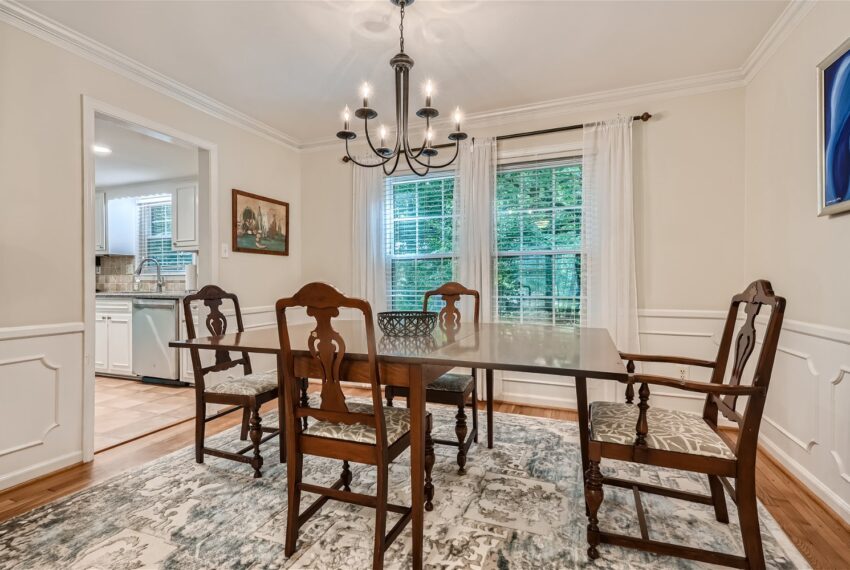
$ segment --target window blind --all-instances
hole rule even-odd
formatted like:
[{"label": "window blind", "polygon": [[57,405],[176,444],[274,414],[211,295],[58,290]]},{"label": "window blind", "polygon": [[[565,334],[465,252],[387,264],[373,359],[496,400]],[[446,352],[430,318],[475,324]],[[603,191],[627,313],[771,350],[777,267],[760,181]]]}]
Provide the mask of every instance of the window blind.
[{"label": "window blind", "polygon": [[582,322],[586,306],[583,279],[585,256],[582,240],[582,175],[580,158],[560,161],[518,164],[499,168],[496,176],[495,267],[496,281],[494,310],[497,320],[526,323],[545,323],[577,326]]},{"label": "window blind", "polygon": [[386,234],[388,307],[392,310],[421,310],[424,292],[453,279],[453,228],[455,207],[454,185],[454,173],[444,173],[424,178],[413,176],[389,178],[386,183]]},{"label": "window blind", "polygon": [[[144,198],[137,200],[138,242],[136,257],[136,267],[145,257],[152,257],[159,262],[163,274],[182,274],[186,265],[193,262],[193,253],[176,251],[172,250],[171,205],[171,195],[159,195]],[[156,267],[152,264],[146,264],[142,271],[143,275],[156,274]]]}]

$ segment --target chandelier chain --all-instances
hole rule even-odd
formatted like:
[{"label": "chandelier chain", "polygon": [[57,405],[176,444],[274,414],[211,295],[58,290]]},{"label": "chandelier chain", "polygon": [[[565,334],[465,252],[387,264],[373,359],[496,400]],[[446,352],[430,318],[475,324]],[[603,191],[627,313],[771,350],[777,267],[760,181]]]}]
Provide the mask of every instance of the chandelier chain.
[{"label": "chandelier chain", "polygon": [[405,6],[405,2],[401,1],[399,4],[400,8],[400,23],[399,27],[400,33],[400,52],[404,54],[404,26]]}]

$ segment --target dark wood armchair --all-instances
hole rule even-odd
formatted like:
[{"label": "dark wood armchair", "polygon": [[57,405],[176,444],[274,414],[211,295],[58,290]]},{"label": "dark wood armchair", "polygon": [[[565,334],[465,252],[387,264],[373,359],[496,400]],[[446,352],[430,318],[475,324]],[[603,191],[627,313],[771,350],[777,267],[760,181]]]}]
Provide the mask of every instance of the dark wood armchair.
[{"label": "dark wood armchair", "polygon": [[[591,559],[599,557],[598,544],[605,543],[740,568],[765,568],[758,516],[755,483],[755,469],[758,435],[784,314],[785,299],[775,295],[769,281],[755,281],[742,293],[733,297],[723,332],[717,356],[713,361],[676,357],[622,354],[630,374],[626,389],[626,403],[593,402],[589,411],[580,409],[584,449],[585,491],[589,524],[587,528],[588,554]],[[737,505],[745,557],[650,540],[640,498],[641,491],[713,506],[717,521],[729,523],[724,488]],[[710,495],[703,495],[604,476],[599,469],[603,457],[617,460],[707,474]],[[641,537],[628,536],[599,530],[598,512],[603,500],[603,485],[633,489]],[[701,415],[649,407],[650,385],[679,389],[707,395]],[[710,384],[646,374],[634,374],[635,362],[662,362],[709,368],[712,372]],[[771,309],[751,384],[743,383],[745,368],[757,345],[756,317],[765,305]],[[718,413],[738,425],[738,437],[734,439],[718,428]],[[744,309],[744,321],[734,341],[734,350],[728,381],[726,371],[741,305]],[[740,397],[748,397],[741,412],[736,409]],[[638,384],[638,403],[634,404],[634,384]]]},{"label": "dark wood armchair", "polygon": [[[478,410],[477,373],[474,369],[471,374],[445,374],[427,387],[426,394],[426,401],[432,403],[452,405],[457,407],[455,432],[457,441],[435,439],[435,443],[458,447],[457,461],[460,474],[464,474],[468,451],[473,442],[478,443]],[[463,295],[474,298],[473,320],[475,324],[479,324],[480,310],[480,293],[455,282],[448,282],[436,289],[425,292],[423,302],[423,311],[427,311],[430,298],[439,295],[445,304],[438,316],[439,326],[450,335],[460,327],[461,313],[457,306]],[[404,388],[386,386],[387,405],[392,407],[395,395],[407,398],[408,390]],[[487,422],[489,447],[492,447],[493,417],[488,404]],[[467,406],[472,409],[472,430],[468,430],[466,411]],[[490,371],[488,371],[488,382],[491,382]]]},{"label": "dark wood armchair", "polygon": [[[280,417],[285,419],[287,446],[288,511],[285,545],[286,557],[295,553],[299,529],[330,499],[370,507],[376,510],[373,568],[383,568],[383,554],[411,519],[412,508],[388,503],[388,468],[390,463],[410,445],[410,411],[405,409],[383,407],[372,311],[368,301],[346,297],[332,286],[322,283],[309,283],[290,298],[279,299],[276,306],[281,352],[280,389],[284,395]],[[341,308],[353,309],[363,314],[368,358],[368,379],[371,386],[372,403],[347,402],[341,387],[347,343],[332,325]],[[304,454],[343,460],[341,477],[330,488],[302,481],[303,458]],[[312,408],[302,403],[300,396],[301,380],[296,376],[293,351],[308,351],[312,359],[309,367],[322,380],[320,408]],[[317,324],[305,346],[292,347],[287,326],[287,309],[303,306]],[[350,461],[377,467],[377,496],[353,492]],[[425,499],[429,507],[434,493],[431,474],[434,461],[434,449],[431,437],[431,417],[429,413],[426,419]],[[301,492],[318,494],[319,498],[300,513]],[[386,533],[386,526],[388,510],[400,514],[402,518]],[[314,419],[306,429],[301,420],[308,417]]]},{"label": "dark wood armchair", "polygon": [[[250,464],[254,468],[254,478],[260,478],[263,458],[260,452],[261,444],[278,435],[280,429],[263,427],[261,423],[260,408],[263,404],[279,397],[276,373],[253,373],[249,354],[243,351],[240,358],[233,359],[227,350],[216,350],[214,365],[203,366],[198,348],[191,348],[190,353],[194,372],[196,401],[195,438],[196,462],[202,463],[206,454]],[[227,333],[228,321],[222,310],[222,304],[226,301],[232,304],[237,330],[242,333],[244,329],[238,297],[214,285],[207,285],[196,293],[184,297],[183,304],[188,339],[197,338],[192,310],[192,302],[200,302],[209,310],[203,321],[210,335],[221,335]],[[251,444],[236,452],[204,447],[205,423],[240,409],[243,410],[241,439],[246,440],[250,434]],[[240,365],[243,369],[243,374],[211,386],[206,386],[205,376],[210,373],[228,370]],[[205,416],[207,403],[218,404],[232,407],[209,417]],[[283,441],[281,441],[281,460],[284,460]],[[252,450],[252,456],[245,455]]]}]

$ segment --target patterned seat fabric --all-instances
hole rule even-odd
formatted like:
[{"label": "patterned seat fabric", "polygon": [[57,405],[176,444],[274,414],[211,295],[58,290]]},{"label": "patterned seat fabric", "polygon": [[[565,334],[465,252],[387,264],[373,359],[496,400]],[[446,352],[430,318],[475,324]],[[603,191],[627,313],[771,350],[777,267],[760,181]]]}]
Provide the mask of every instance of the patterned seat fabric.
[{"label": "patterned seat fabric", "polygon": [[265,373],[257,373],[224,381],[216,385],[204,388],[206,393],[212,393],[232,395],[255,396],[269,391],[278,387],[277,375],[276,372],[267,372]]},{"label": "patterned seat fabric", "polygon": [[[736,457],[722,439],[714,432],[700,415],[691,413],[655,408],[650,408],[647,412],[648,431],[646,439],[648,447],[653,449],[729,459]],[[591,440],[610,443],[630,445],[634,443],[639,410],[637,405],[608,402],[593,402],[590,409],[591,429]]]},{"label": "patterned seat fabric", "polygon": [[[374,428],[361,424],[345,424],[322,421],[311,421],[307,429],[302,433],[306,435],[344,440],[359,443],[376,444],[376,433]],[[394,408],[384,407],[384,414],[388,444],[391,445],[405,434],[410,431],[410,417],[409,410],[405,408]],[[347,402],[348,410],[355,413],[374,414],[374,409],[371,404],[352,402]]]},{"label": "patterned seat fabric", "polygon": [[455,374],[447,373],[440,377],[433,383],[428,386],[428,390],[433,390],[451,392],[466,392],[474,381],[473,375]]}]

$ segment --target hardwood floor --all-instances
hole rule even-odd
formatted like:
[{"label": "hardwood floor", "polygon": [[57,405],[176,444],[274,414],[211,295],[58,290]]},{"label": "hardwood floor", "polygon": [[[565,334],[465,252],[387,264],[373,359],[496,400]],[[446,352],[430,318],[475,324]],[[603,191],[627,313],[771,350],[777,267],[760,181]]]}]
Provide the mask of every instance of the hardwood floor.
[{"label": "hardwood floor", "polygon": [[[757,470],[758,496],[796,546],[814,568],[850,568],[850,527],[828,508],[770,456],[760,450]],[[0,521],[13,517],[77,491],[90,487],[118,473],[138,466],[193,443],[193,421],[185,421],[149,435],[97,453],[93,463],[78,465],[0,493]],[[567,421],[576,421],[577,415],[575,411],[496,402],[494,408],[498,412],[518,414]],[[211,435],[239,424],[242,415],[235,413],[208,424],[207,433]],[[276,403],[272,402],[263,407],[264,411],[276,410]],[[357,391],[351,391],[351,395],[362,395]]]},{"label": "hardwood floor", "polygon": [[149,384],[134,380],[97,376],[95,380],[95,429],[94,450],[100,451],[126,442],[194,417],[195,408],[194,389],[190,387],[174,387]]}]

